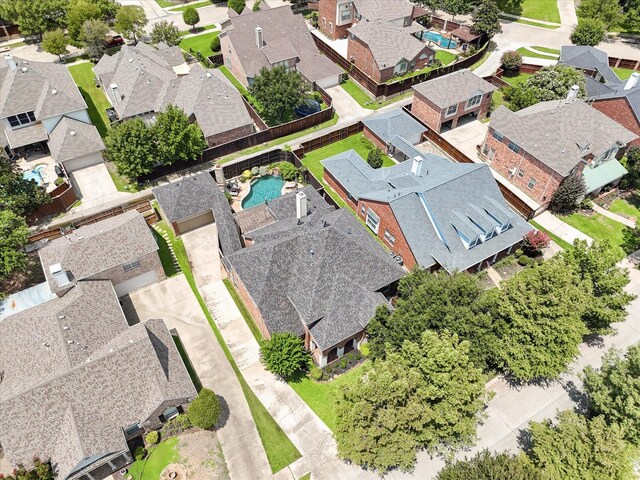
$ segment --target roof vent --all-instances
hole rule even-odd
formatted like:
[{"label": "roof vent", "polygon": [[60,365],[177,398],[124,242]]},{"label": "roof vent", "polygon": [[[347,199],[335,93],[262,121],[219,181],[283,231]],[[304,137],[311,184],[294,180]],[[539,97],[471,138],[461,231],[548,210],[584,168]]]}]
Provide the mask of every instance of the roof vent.
[{"label": "roof vent", "polygon": [[633,88],[637,86],[640,79],[640,73],[636,72],[633,72],[625,84],[624,89],[624,90],[628,90]]},{"label": "roof vent", "polygon": [[573,85],[568,92],[566,97],[567,101],[572,101],[576,99],[578,95],[579,91],[579,89],[578,85]]},{"label": "roof vent", "polygon": [[300,190],[296,195],[296,214],[298,219],[300,219],[307,216],[307,197],[305,193]]},{"label": "roof vent", "polygon": [[212,76],[211,72],[206,72],[206,76],[207,78],[211,78]]},{"label": "roof vent", "polygon": [[74,344],[74,340],[70,339],[67,341],[68,346],[69,345]]},{"label": "roof vent", "polygon": [[74,136],[76,135],[76,131],[74,130],[70,130],[69,134],[71,135],[69,136]]},{"label": "roof vent", "polygon": [[64,325],[66,326],[63,326],[63,330],[65,330],[65,331],[69,330],[70,327],[68,325]]},{"label": "roof vent", "polygon": [[23,74],[28,72],[28,68],[25,66],[24,65],[21,69],[21,70]]},{"label": "roof vent", "polygon": [[130,63],[134,62],[133,61],[133,58],[131,58],[127,61]]},{"label": "roof vent", "polygon": [[55,89],[52,89],[51,94],[53,95],[55,95],[59,92]]},{"label": "roof vent", "polygon": [[416,156],[413,160],[411,169],[411,173],[415,176],[420,176],[423,162],[423,158],[420,156]]}]

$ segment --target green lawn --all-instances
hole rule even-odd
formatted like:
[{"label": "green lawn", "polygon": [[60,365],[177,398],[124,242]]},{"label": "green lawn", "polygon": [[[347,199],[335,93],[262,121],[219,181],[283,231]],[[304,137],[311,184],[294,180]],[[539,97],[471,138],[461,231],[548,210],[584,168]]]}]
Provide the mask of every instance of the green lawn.
[{"label": "green lawn", "polygon": [[158,5],[163,8],[171,7],[176,6],[176,3],[171,2],[164,0],[155,0]]},{"label": "green lawn", "polygon": [[271,468],[273,473],[276,473],[301,457],[300,453],[279,426],[248,385],[238,367],[196,286],[186,251],[182,240],[174,236],[164,220],[155,226],[166,232],[170,238],[176,257],[185,276],[226,357],[234,371],[240,384],[248,404]]},{"label": "green lawn", "polygon": [[180,32],[180,36],[184,36],[195,33],[200,33],[205,31],[217,29],[215,24],[205,26],[201,27],[197,27],[195,28],[195,32],[191,30],[184,31]]},{"label": "green lawn", "polygon": [[560,23],[560,16],[556,0],[498,0],[498,4],[501,10],[510,14],[523,17],[550,22]]},{"label": "green lawn", "polygon": [[613,245],[619,246],[628,253],[630,253],[635,250],[637,246],[627,244],[627,240],[632,230],[622,224],[597,213],[593,213],[589,215],[582,213],[575,213],[561,217],[563,221],[596,240],[600,240],[609,239]]},{"label": "green lawn", "polygon": [[[610,212],[618,214],[630,219],[635,220],[640,220],[640,208],[638,208],[638,204],[633,204],[626,200],[622,199],[615,199],[612,203],[609,209]],[[640,198],[636,197],[637,198],[640,200]]]},{"label": "green lawn", "polygon": [[453,62],[457,59],[457,55],[447,51],[443,50],[437,50],[435,54],[435,58],[441,61],[444,66],[448,65]]},{"label": "green lawn", "polygon": [[83,63],[76,65],[70,66],[69,70],[83,97],[87,105],[90,118],[92,122],[96,127],[103,138],[107,136],[110,123],[105,110],[111,106],[104,93],[100,87],[96,87],[95,76],[92,69],[93,63]]},{"label": "green lawn", "polygon": [[560,27],[560,25],[553,25],[545,24],[534,21],[526,20],[521,18],[515,19],[501,15],[498,16],[502,21],[513,22],[536,27],[550,29],[556,29]]},{"label": "green lawn", "polygon": [[118,191],[133,193],[138,191],[138,184],[132,181],[118,172],[116,167],[114,163],[106,161],[105,164],[110,175]]},{"label": "green lawn", "polygon": [[203,56],[207,57],[213,55],[213,52],[210,47],[210,44],[213,38],[218,36],[221,32],[217,31],[183,39],[179,45],[182,49],[188,52],[193,53],[200,51]]},{"label": "green lawn", "polygon": [[299,479],[300,480],[311,480],[311,473],[309,472]]},{"label": "green lawn", "polygon": [[531,220],[530,219],[529,223],[539,230],[545,233],[558,245],[565,250],[573,250],[574,246],[562,239],[543,227],[535,221]]},{"label": "green lawn", "polygon": [[180,272],[175,268],[174,263],[174,259],[167,242],[156,230],[152,230],[153,233],[159,248],[158,253],[166,276],[171,277],[176,275]]},{"label": "green lawn", "polygon": [[534,46],[535,49],[543,52],[555,55],[560,55],[561,51],[560,50],[551,48],[538,46]]},{"label": "green lawn", "polygon": [[[199,2],[189,5],[181,6],[176,8],[172,8],[168,11],[173,12],[183,11],[191,7],[196,8],[196,9],[212,5],[212,1],[207,0]],[[171,4],[174,5],[176,4]]]},{"label": "green lawn", "polygon": [[244,303],[240,297],[230,279],[223,279],[223,281],[233,300],[251,331],[255,339],[259,342],[263,340],[263,337],[261,332],[258,328],[249,312],[247,310]]},{"label": "green lawn", "polygon": [[150,448],[147,458],[135,462],[128,467],[128,474],[135,480],[158,480],[163,469],[168,465],[172,463],[176,463],[180,461],[178,450],[178,441],[177,437],[171,437],[155,446]]},{"label": "green lawn", "polygon": [[410,90],[405,94],[382,101],[378,101],[374,100],[356,83],[351,78],[340,85],[361,107],[369,109],[376,110],[390,104],[398,101],[403,98],[406,98],[412,95],[412,91]]},{"label": "green lawn", "polygon": [[199,378],[183,345],[179,336],[172,336],[173,340],[191,379],[194,386],[199,393],[202,388],[202,385]]},{"label": "green lawn", "polygon": [[356,367],[344,374],[329,382],[319,383],[308,378],[304,377],[298,381],[290,381],[289,384],[309,406],[325,423],[333,432],[336,429],[337,419],[335,412],[335,404],[341,387],[347,384],[351,384],[357,382],[360,376],[369,366],[371,362],[367,361],[361,365]]},{"label": "green lawn", "polygon": [[505,72],[502,77],[503,80],[514,86],[524,83],[532,74],[524,73],[519,73],[515,75]]},{"label": "green lawn", "polygon": [[556,60],[558,58],[548,55],[541,54],[528,49],[526,47],[522,47],[518,49],[517,48],[517,52],[521,54],[523,57],[525,56],[544,59],[552,60]]},{"label": "green lawn", "polygon": [[616,74],[621,80],[627,80],[631,75],[634,71],[635,70],[620,68],[612,68],[613,70]]}]

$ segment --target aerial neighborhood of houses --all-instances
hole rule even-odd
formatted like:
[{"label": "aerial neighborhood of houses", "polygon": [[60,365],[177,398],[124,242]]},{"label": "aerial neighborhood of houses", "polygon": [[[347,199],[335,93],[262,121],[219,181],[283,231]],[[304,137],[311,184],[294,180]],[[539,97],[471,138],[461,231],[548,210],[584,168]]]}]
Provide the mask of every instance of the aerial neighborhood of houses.
[{"label": "aerial neighborhood of houses", "polygon": [[635,0],[583,0],[575,5],[553,0],[429,2],[405,0],[216,1],[160,0],[41,0],[0,0],[0,480],[353,479],[397,478],[446,479],[636,479],[640,399],[636,368],[640,358],[640,85],[640,3]]}]

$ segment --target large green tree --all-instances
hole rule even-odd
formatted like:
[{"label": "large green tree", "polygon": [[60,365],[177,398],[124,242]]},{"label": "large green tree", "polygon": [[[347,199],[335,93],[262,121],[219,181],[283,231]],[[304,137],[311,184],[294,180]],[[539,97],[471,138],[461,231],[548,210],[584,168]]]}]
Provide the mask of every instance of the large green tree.
[{"label": "large green tree", "polygon": [[4,480],[55,480],[57,476],[49,461],[45,462],[38,458],[34,458],[32,469],[28,469],[21,464],[10,474],[3,477]]},{"label": "large green tree", "polygon": [[216,394],[211,389],[203,388],[189,406],[187,414],[192,425],[207,430],[213,430],[218,422],[222,409],[220,401]]},{"label": "large green tree", "polygon": [[501,337],[497,355],[502,368],[516,381],[528,381],[557,378],[567,367],[579,353],[578,347],[588,330],[582,319],[585,306],[589,301],[589,297],[578,274],[565,262],[560,259],[554,259],[539,266],[526,269],[515,276],[502,282],[500,290],[494,289],[488,293],[484,300],[487,309],[494,321],[504,322],[507,326]]},{"label": "large green tree", "polygon": [[103,14],[99,6],[92,1],[86,0],[79,0],[72,3],[69,7],[66,18],[67,27],[67,31],[69,35],[73,40],[78,41],[81,39],[82,27],[86,20],[103,20]]},{"label": "large green tree", "polygon": [[202,133],[197,124],[190,122],[188,118],[180,108],[174,105],[169,105],[164,111],[160,112],[156,116],[156,121],[152,128],[154,137],[157,141],[157,148],[158,160],[162,163],[168,165],[178,161],[190,161],[199,158],[207,144],[203,137]]},{"label": "large green tree", "polygon": [[283,66],[270,69],[263,68],[249,87],[249,92],[255,99],[262,114],[269,125],[276,125],[285,122],[290,116],[294,108],[302,103],[305,97],[305,93],[308,87],[301,74],[294,70],[286,70]]},{"label": "large green tree", "polygon": [[469,357],[476,366],[485,369],[494,368],[497,340],[496,331],[499,327],[486,312],[479,311],[480,301],[483,291],[476,276],[460,273],[449,275],[443,272],[433,273],[426,270],[418,270],[400,280],[396,307],[392,313],[384,306],[380,307],[368,327],[370,351],[374,358],[384,357],[386,343],[399,349],[405,341],[417,338],[427,329],[438,331],[447,329],[457,334],[461,339],[470,341]]},{"label": "large green tree", "polygon": [[475,3],[475,0],[441,0],[440,5],[443,10],[451,15],[451,20],[454,20],[457,15],[463,15],[467,14],[471,12]]},{"label": "large green tree", "polygon": [[150,35],[151,37],[151,41],[155,44],[162,42],[169,46],[175,46],[179,44],[182,38],[178,27],[172,22],[170,22],[163,20],[154,24]]},{"label": "large green tree", "polygon": [[106,36],[109,31],[109,27],[104,21],[98,20],[86,20],[83,25],[80,35],[80,38],[84,45],[86,53],[93,58],[97,59],[100,58],[105,48],[104,44]]},{"label": "large green tree", "polygon": [[620,187],[636,189],[640,188],[640,147],[636,146],[632,146],[627,149],[625,157],[623,157],[623,163],[628,172],[622,179]]},{"label": "large green tree", "polygon": [[581,0],[576,11],[580,21],[586,19],[593,19],[601,21],[607,29],[620,23],[623,19],[623,9],[617,0]]},{"label": "large green tree", "polygon": [[236,13],[241,14],[244,9],[246,5],[246,0],[228,0],[228,8],[229,8],[233,9]]},{"label": "large green tree", "polygon": [[336,437],[340,456],[355,463],[383,473],[394,467],[411,471],[415,462],[417,448],[425,448],[432,451],[452,449],[470,443],[474,437],[481,410],[485,403],[484,376],[470,361],[468,355],[469,345],[467,341],[460,342],[455,334],[425,331],[418,342],[405,342],[401,349],[388,352],[384,360],[375,360],[372,367],[364,372],[358,382],[345,385],[336,405],[337,420]]},{"label": "large green tree", "polygon": [[609,330],[612,323],[624,321],[627,314],[625,309],[635,297],[623,289],[629,282],[629,272],[618,267],[617,263],[625,257],[624,252],[619,248],[613,246],[609,240],[595,241],[589,246],[586,241],[578,240],[574,243],[574,249],[563,251],[564,261],[577,272],[584,284],[584,289],[589,295],[589,300],[585,307],[582,318],[587,327],[593,332],[605,333]]},{"label": "large green tree", "polygon": [[583,199],[587,189],[586,184],[582,175],[567,177],[554,192],[550,201],[549,208],[552,212],[561,213],[569,212],[576,209],[579,202]]},{"label": "large green tree", "polygon": [[109,160],[114,162],[119,172],[129,178],[134,179],[141,175],[151,172],[157,162],[157,154],[154,134],[141,119],[133,119],[117,124],[110,130],[105,142],[106,147],[105,155]]},{"label": "large green tree", "polygon": [[595,46],[602,42],[606,33],[606,26],[601,20],[589,18],[580,18],[577,24],[572,31],[570,35],[570,40],[574,45],[585,46]]},{"label": "large green tree", "polygon": [[0,0],[0,17],[11,22],[18,24],[22,35],[27,36],[35,35],[41,39],[44,32],[57,28],[64,25],[67,5],[68,0]]},{"label": "large green tree", "polygon": [[624,440],[622,429],[617,425],[608,426],[603,417],[599,416],[589,419],[572,411],[564,411],[559,413],[555,422],[548,420],[539,423],[531,422],[530,429],[531,448],[530,453],[533,462],[541,471],[543,478],[548,479],[577,480],[635,480],[634,468],[635,450]]},{"label": "large green tree", "polygon": [[621,356],[620,352],[612,349],[605,354],[603,358],[602,366],[599,371],[590,366],[586,367],[583,373],[584,388],[588,396],[590,408],[598,415],[603,415],[609,425],[617,424],[621,427],[626,438],[636,445],[640,445],[640,345],[636,345],[629,348],[625,355]]},{"label": "large green tree", "polygon": [[483,0],[474,10],[472,16],[472,25],[471,29],[474,33],[485,36],[485,38],[490,38],[497,34],[501,33],[502,29],[499,18],[500,10],[495,0]]},{"label": "large green tree", "polygon": [[42,49],[47,52],[56,55],[58,55],[60,60],[62,60],[62,55],[68,53],[67,47],[69,42],[62,29],[58,29],[46,32],[43,37]]},{"label": "large green tree", "polygon": [[265,368],[276,375],[285,379],[289,379],[308,370],[311,361],[309,353],[305,349],[303,339],[289,333],[276,333],[269,339],[260,343],[260,356]]},{"label": "large green tree", "polygon": [[438,473],[436,480],[542,480],[540,472],[531,462],[526,455],[522,454],[514,455],[506,452],[492,453],[485,449],[473,456],[472,458],[450,463]]},{"label": "large green tree", "polygon": [[194,28],[196,24],[200,21],[200,18],[197,10],[193,7],[187,7],[183,12],[183,19],[186,24],[191,25],[192,29]]},{"label": "large green tree", "polygon": [[12,162],[7,159],[0,158],[0,210],[9,210],[20,216],[27,216],[34,211],[40,206],[51,202],[51,198],[42,187],[38,186],[35,181],[24,179],[21,170]]},{"label": "large green tree", "polygon": [[27,256],[24,250],[29,234],[28,228],[24,218],[16,214],[9,210],[0,210],[0,279],[6,279],[12,272],[25,268],[27,264]]},{"label": "large green tree", "polygon": [[120,7],[115,17],[114,29],[119,32],[132,39],[136,44],[138,36],[142,35],[144,26],[149,22],[142,7],[134,5],[127,5]]}]

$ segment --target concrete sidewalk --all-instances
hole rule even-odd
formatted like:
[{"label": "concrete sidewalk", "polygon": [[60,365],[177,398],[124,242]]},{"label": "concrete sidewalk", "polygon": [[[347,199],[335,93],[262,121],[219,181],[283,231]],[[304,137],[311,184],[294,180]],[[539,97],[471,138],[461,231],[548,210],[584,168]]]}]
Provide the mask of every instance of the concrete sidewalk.
[{"label": "concrete sidewalk", "polygon": [[575,239],[586,240],[589,244],[592,242],[592,238],[564,222],[547,210],[534,218],[534,221],[555,235],[569,243],[572,245]]},{"label": "concrete sidewalk", "polygon": [[217,430],[229,472],[231,480],[252,480],[258,478],[269,478],[272,472],[241,386],[234,372],[188,284],[184,275],[178,275],[162,282],[148,286],[131,294],[130,298],[138,317],[142,321],[153,318],[163,318],[169,329],[176,329],[192,364],[203,386],[212,390],[221,397],[227,405],[228,417],[221,428]]},{"label": "concrete sidewalk", "polygon": [[631,228],[636,228],[636,222],[631,220],[627,218],[612,212],[593,203],[592,207],[594,211],[603,215],[615,221]]}]

